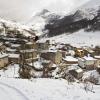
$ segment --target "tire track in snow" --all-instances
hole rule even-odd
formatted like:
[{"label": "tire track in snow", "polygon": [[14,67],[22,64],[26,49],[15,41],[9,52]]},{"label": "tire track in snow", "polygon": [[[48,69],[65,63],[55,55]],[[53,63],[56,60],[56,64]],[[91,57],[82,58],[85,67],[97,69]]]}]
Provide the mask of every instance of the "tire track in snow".
[{"label": "tire track in snow", "polygon": [[[1,94],[0,99],[2,98],[2,100],[6,100],[4,99],[7,98],[7,100],[13,100],[9,95],[7,91],[2,87],[0,85],[0,91],[3,91],[1,92],[0,92],[0,96]],[[2,97],[1,98],[1,96],[2,96]],[[9,98],[8,99],[8,97],[9,97]]]},{"label": "tire track in snow", "polygon": [[[1,92],[3,91],[3,92],[5,92],[5,94],[6,94],[11,97],[8,97],[7,100],[9,100],[8,98],[13,98],[13,100],[15,99],[15,100],[29,100],[28,97],[21,92],[20,90],[12,86],[11,86],[7,84],[6,83],[0,82],[0,87],[2,90]],[[12,100],[12,99],[9,99]],[[12,96],[12,97],[11,96]],[[14,97],[14,98],[13,97]]]}]

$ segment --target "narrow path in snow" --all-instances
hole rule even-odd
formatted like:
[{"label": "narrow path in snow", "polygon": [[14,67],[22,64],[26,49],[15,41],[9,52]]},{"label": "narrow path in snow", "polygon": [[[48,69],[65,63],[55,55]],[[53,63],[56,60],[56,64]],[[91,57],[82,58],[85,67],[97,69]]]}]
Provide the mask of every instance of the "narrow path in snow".
[{"label": "narrow path in snow", "polygon": [[18,89],[5,83],[0,82],[0,99],[3,100],[29,100],[27,96],[26,96]]}]

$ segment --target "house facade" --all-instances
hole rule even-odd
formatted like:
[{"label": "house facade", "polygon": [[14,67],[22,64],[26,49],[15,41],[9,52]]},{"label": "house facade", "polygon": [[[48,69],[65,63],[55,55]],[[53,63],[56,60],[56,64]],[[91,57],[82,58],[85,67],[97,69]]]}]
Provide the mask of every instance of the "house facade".
[{"label": "house facade", "polygon": [[36,43],[38,51],[39,50],[48,50],[49,48],[49,44],[50,46],[49,40],[48,40],[44,42],[38,42]]},{"label": "house facade", "polygon": [[9,63],[8,59],[8,55],[4,53],[0,53],[0,68],[2,68],[6,67]]},{"label": "house facade", "polygon": [[78,57],[84,57],[85,55],[85,51],[81,48],[75,48],[75,56]]},{"label": "house facade", "polygon": [[74,69],[69,71],[69,73],[73,75],[75,78],[79,79],[83,77],[83,70],[80,68],[76,69]]},{"label": "house facade", "polygon": [[78,61],[78,65],[82,68],[86,68],[84,69],[90,70],[95,69],[97,66],[97,60],[92,57],[82,57],[84,58],[79,58]]},{"label": "house facade", "polygon": [[60,64],[62,61],[62,53],[60,51],[56,51],[44,50],[46,51],[42,51],[40,57],[46,59],[46,60],[50,60],[54,63],[56,64]]},{"label": "house facade", "polygon": [[37,50],[32,49],[29,49],[25,50],[21,50],[20,53],[20,59],[22,63],[23,61],[27,63],[32,62],[32,61],[37,59],[37,54],[38,56]]}]

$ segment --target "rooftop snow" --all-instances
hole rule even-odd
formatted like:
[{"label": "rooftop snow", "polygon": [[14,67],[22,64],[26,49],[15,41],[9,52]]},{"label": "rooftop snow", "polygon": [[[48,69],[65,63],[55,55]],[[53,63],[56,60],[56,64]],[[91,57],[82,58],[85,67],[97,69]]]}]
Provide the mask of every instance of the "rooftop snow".
[{"label": "rooftop snow", "polygon": [[64,59],[64,60],[69,61],[74,61],[78,62],[78,59],[75,58],[71,56],[66,56]]},{"label": "rooftop snow", "polygon": [[9,54],[9,58],[19,58],[21,56],[18,54]]},{"label": "rooftop snow", "polygon": [[8,57],[8,54],[4,53],[0,53],[0,59],[6,57]]},{"label": "rooftop snow", "polygon": [[83,59],[88,60],[97,60],[95,59],[94,58],[89,56],[90,57],[85,56],[84,58],[83,56]]}]

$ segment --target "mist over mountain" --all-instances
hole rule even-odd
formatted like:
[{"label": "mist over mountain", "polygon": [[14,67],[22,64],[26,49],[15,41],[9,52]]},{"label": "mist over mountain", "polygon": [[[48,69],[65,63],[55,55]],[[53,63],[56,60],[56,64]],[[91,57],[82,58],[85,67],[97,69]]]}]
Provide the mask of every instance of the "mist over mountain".
[{"label": "mist over mountain", "polygon": [[79,29],[84,29],[86,31],[100,31],[100,7],[99,8],[100,4],[100,0],[95,1],[93,0],[92,0],[88,2],[84,5],[80,7],[75,11],[71,13],[68,15],[66,15],[62,18],[57,20],[49,21],[45,26],[45,30],[48,30],[48,36],[52,37],[51,36],[59,35],[65,33],[71,33],[81,30]]},{"label": "mist over mountain", "polygon": [[[1,9],[0,14],[1,18],[3,17],[4,19],[16,21],[21,22],[19,23],[24,22],[25,25],[36,31],[37,35],[41,35],[46,34],[46,36],[50,36],[49,37],[62,34],[65,33],[69,33],[67,34],[73,33],[81,29],[83,29],[86,31],[98,31],[100,30],[99,25],[100,25],[99,21],[100,17],[100,0],[83,0],[85,1],[79,0],[51,0],[47,1],[45,0],[41,0],[41,2],[34,0],[34,2],[31,0],[29,1],[31,2],[21,0],[16,1],[16,5],[20,5],[17,7],[16,8],[14,1],[13,1],[10,3],[8,3],[8,0],[3,0],[5,1],[0,1]],[[23,7],[22,5],[23,3]],[[10,7],[11,5],[11,9]],[[6,13],[7,12],[9,13]]]},{"label": "mist over mountain", "polygon": [[31,19],[33,15],[38,12],[42,10],[40,9],[47,9],[51,11],[52,12],[57,13],[55,12],[60,13],[68,13],[75,8],[76,8],[88,1],[90,0],[9,0],[11,1],[7,0],[0,0],[0,17],[5,19],[7,20],[11,20],[19,22],[23,22],[24,23],[28,22],[29,19],[30,21],[30,17]]}]

